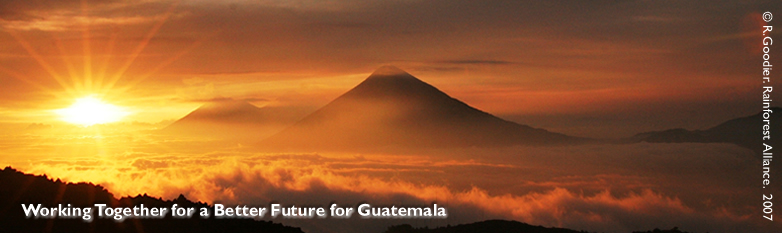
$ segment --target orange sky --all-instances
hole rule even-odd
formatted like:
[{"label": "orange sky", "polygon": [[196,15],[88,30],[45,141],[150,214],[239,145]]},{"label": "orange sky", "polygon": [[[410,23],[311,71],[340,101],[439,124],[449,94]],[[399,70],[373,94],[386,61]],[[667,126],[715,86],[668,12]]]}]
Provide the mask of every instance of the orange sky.
[{"label": "orange sky", "polygon": [[429,1],[407,0],[383,1],[233,1],[216,3],[209,1],[82,1],[10,0],[0,4],[0,123],[25,125],[35,122],[51,124],[59,122],[52,110],[67,107],[76,98],[96,93],[108,102],[129,108],[132,112],[124,121],[157,122],[179,118],[208,100],[223,97],[251,100],[254,104],[299,107],[316,109],[354,86],[383,63],[396,65],[472,106],[516,122],[581,136],[608,137],[626,136],[642,131],[681,127],[693,129],[710,127],[728,119],[753,114],[759,110],[757,63],[760,23],[755,16],[766,9],[780,9],[779,4],[759,1],[712,4],[695,1],[665,3],[661,2],[609,1],[588,4],[575,1],[549,1],[542,3],[511,1]]},{"label": "orange sky", "polygon": [[[191,199],[209,202],[268,203],[271,199],[296,204],[356,203],[366,201],[380,204],[442,202],[454,210],[452,216],[434,225],[457,224],[492,218],[510,219],[548,226],[562,226],[581,230],[618,232],[678,226],[691,231],[731,232],[741,229],[777,229],[758,217],[756,185],[746,180],[757,176],[758,162],[747,149],[723,143],[685,144],[612,144],[547,147],[467,148],[436,149],[413,153],[368,154],[362,153],[265,154],[243,142],[189,138],[184,135],[159,135],[144,131],[124,131],[123,125],[134,129],[162,127],[207,102],[228,98],[246,100],[258,106],[315,110],[349,90],[382,65],[395,65],[473,107],[519,123],[576,136],[616,138],[652,130],[675,128],[703,129],[733,118],[755,114],[761,109],[760,13],[770,10],[782,15],[781,1],[594,1],[587,3],[581,1],[351,0],[264,0],[260,1],[152,0],[0,0],[0,164],[69,181],[88,181],[102,184],[117,195],[149,194],[170,199],[185,193]],[[20,131],[35,122],[34,128],[65,125],[57,113],[86,95],[123,108],[121,125]],[[318,222],[304,227],[354,227],[344,222]],[[378,229],[391,224],[362,223]]]}]

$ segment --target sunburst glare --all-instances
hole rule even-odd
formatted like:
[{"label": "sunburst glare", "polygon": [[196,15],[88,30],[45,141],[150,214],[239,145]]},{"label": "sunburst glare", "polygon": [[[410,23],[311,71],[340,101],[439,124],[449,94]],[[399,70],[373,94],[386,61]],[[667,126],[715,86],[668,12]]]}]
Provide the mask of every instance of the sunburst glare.
[{"label": "sunburst glare", "polygon": [[106,103],[94,96],[87,96],[78,99],[70,106],[67,108],[56,110],[55,112],[60,115],[62,120],[67,122],[84,126],[89,126],[97,124],[102,124],[115,122],[120,120],[129,114],[124,108],[114,105]]}]

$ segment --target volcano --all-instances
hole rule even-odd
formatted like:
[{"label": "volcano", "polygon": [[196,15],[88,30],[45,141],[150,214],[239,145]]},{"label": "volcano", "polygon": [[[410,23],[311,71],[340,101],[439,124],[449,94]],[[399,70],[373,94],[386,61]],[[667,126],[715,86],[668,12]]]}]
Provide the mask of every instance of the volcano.
[{"label": "volcano", "polygon": [[343,150],[396,147],[403,148],[475,147],[563,144],[581,141],[581,139],[527,126],[504,120],[470,106],[452,97],[398,68],[391,66],[385,66],[378,69],[360,84],[295,124],[261,143],[265,147],[299,150]]},{"label": "volcano", "polygon": [[301,109],[280,107],[266,107],[260,108],[244,100],[224,99],[218,99],[207,103],[160,131],[164,133],[216,137],[227,139],[235,139],[244,138],[256,140],[270,136],[278,132],[295,123],[308,113]]}]

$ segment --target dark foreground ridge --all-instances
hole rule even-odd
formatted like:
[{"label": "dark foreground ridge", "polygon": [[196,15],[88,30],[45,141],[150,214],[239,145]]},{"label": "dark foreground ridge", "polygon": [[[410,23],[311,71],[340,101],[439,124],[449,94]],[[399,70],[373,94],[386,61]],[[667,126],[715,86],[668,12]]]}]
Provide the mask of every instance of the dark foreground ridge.
[{"label": "dark foreground ridge", "polygon": [[[704,130],[690,130],[678,128],[660,131],[640,133],[629,139],[636,142],[663,143],[729,143],[750,149],[760,156],[763,147],[762,143],[772,141],[770,140],[763,140],[763,120],[762,116],[763,112],[753,115],[729,120],[714,127]],[[782,108],[776,107],[770,108],[774,112],[770,118],[771,122],[770,127],[770,132],[782,132],[782,124],[778,124],[782,119]],[[779,135],[770,135],[774,137]]]},{"label": "dark foreground ridge", "polygon": [[[463,224],[454,226],[440,227],[431,229],[427,228],[414,228],[410,225],[405,224],[401,225],[391,226],[384,233],[474,233],[478,232],[483,233],[587,233],[587,231],[578,231],[562,228],[548,228],[541,226],[535,226],[515,221],[501,220],[489,220],[485,221],[467,224]],[[656,229],[648,231],[635,231],[632,233],[690,233],[685,231],[680,231],[677,226],[670,230],[664,230]]]},{"label": "dark foreground ridge", "polygon": [[176,219],[170,217],[170,213],[164,219],[127,219],[121,222],[110,219],[100,219],[93,213],[93,222],[86,222],[79,218],[66,219],[58,218],[26,218],[21,204],[41,204],[46,207],[57,207],[57,204],[70,204],[75,207],[94,207],[94,204],[105,204],[111,207],[132,207],[142,204],[146,207],[160,207],[170,208],[174,204],[184,207],[193,207],[197,210],[202,207],[212,208],[204,203],[196,203],[188,200],[182,195],[174,200],[164,200],[144,195],[117,199],[109,192],[101,186],[87,183],[65,183],[58,180],[54,181],[45,176],[36,176],[22,173],[9,167],[0,171],[0,232],[145,232],[149,233],[158,232],[271,232],[298,233],[303,232],[299,229],[268,221],[257,221],[249,219],[216,219],[212,217],[204,220],[196,213],[192,218]]},{"label": "dark foreground ridge", "polygon": [[498,220],[488,220],[474,223],[458,225],[454,226],[440,227],[432,229],[424,228],[414,228],[410,225],[407,224],[394,226],[389,227],[385,233],[471,233],[476,232],[491,233],[495,232],[510,233],[583,233],[587,231],[578,231],[562,228],[548,228],[541,226],[534,226],[516,221]]},{"label": "dark foreground ridge", "polygon": [[[99,218],[94,212],[92,222],[86,222],[79,218],[26,218],[21,204],[41,204],[46,207],[55,207],[59,204],[70,204],[75,207],[92,207],[96,204],[106,204],[110,207],[132,207],[142,205],[148,208],[169,208],[174,204],[184,208],[193,207],[197,210],[202,207],[213,209],[205,203],[188,201],[182,194],[177,199],[169,200],[142,195],[117,199],[103,187],[89,183],[66,183],[59,180],[53,180],[44,175],[40,176],[25,174],[10,167],[0,170],[0,232],[145,232],[149,233],[162,232],[235,232],[302,233],[301,229],[267,221],[258,221],[250,219],[216,219],[212,217],[204,219],[195,214],[192,218],[172,218],[170,214],[161,219],[138,219],[132,218],[119,222],[112,219]],[[587,231],[578,231],[562,228],[548,228],[541,226],[534,226],[516,221],[498,220],[491,220],[475,223],[435,228],[415,228],[406,224],[388,227],[387,233],[457,233],[480,232],[489,233],[493,232],[514,233],[582,233]],[[670,230],[637,231],[632,233],[687,233],[674,228]]]}]

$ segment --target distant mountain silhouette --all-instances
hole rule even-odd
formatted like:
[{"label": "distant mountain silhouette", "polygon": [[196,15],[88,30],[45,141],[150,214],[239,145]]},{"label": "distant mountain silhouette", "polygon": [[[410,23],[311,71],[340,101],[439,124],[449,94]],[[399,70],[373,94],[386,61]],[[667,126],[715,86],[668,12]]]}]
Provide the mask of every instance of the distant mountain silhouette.
[{"label": "distant mountain silhouette", "polygon": [[515,221],[499,220],[490,220],[485,221],[454,226],[440,227],[431,229],[425,228],[414,228],[410,225],[405,224],[403,225],[391,226],[384,233],[472,233],[476,232],[489,233],[583,233],[586,231],[578,231],[561,228],[548,228],[540,226],[533,226],[528,224]]},{"label": "distant mountain silhouette", "polygon": [[352,149],[393,147],[397,146],[405,148],[426,147],[476,147],[518,145],[540,145],[574,143],[581,139],[530,127],[501,119],[490,114],[474,108],[448,95],[402,70],[391,66],[385,66],[378,69],[360,84],[290,127],[262,142],[263,147],[310,150],[315,149]]},{"label": "distant mountain silhouette", "polygon": [[293,124],[308,113],[302,109],[281,107],[267,107],[259,108],[244,100],[224,99],[218,99],[205,104],[187,115],[161,130],[162,133],[166,133],[200,135],[230,139],[243,138],[251,138],[256,141],[276,133]]},{"label": "distant mountain silhouette", "polygon": [[26,218],[21,204],[40,204],[47,207],[57,207],[57,204],[70,204],[74,207],[93,207],[95,203],[106,204],[110,207],[131,207],[142,204],[146,207],[163,207],[170,208],[175,203],[183,207],[193,207],[197,210],[202,207],[213,209],[206,204],[191,202],[181,195],[178,199],[168,201],[143,195],[118,199],[101,186],[85,183],[66,183],[49,179],[45,176],[36,176],[22,173],[11,168],[7,167],[0,171],[0,232],[139,232],[145,232],[149,233],[160,232],[272,232],[298,233],[303,232],[298,228],[294,228],[266,221],[257,221],[250,219],[217,219],[213,217],[204,219],[195,214],[192,218],[184,219],[174,219],[169,215],[162,219],[127,219],[121,223],[111,219],[100,219],[93,212],[93,222],[85,222],[80,218],[65,219],[61,218]]},{"label": "distant mountain silhouette", "polygon": [[[629,140],[636,142],[665,143],[730,143],[753,150],[759,154],[763,148],[762,143],[764,142],[772,146],[769,140],[763,141],[762,138],[763,123],[762,112],[754,115],[730,120],[711,128],[704,130],[688,130],[679,128],[662,131],[648,132],[637,134]],[[774,107],[772,109],[770,129],[772,138],[782,137],[782,108]]]}]

